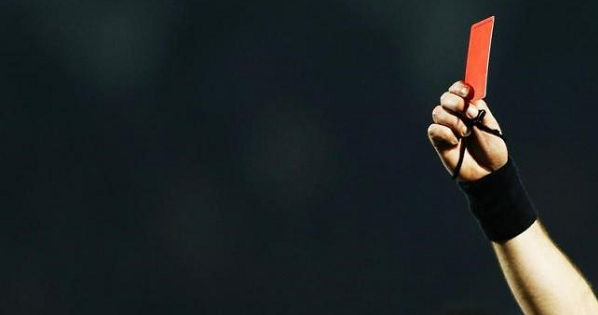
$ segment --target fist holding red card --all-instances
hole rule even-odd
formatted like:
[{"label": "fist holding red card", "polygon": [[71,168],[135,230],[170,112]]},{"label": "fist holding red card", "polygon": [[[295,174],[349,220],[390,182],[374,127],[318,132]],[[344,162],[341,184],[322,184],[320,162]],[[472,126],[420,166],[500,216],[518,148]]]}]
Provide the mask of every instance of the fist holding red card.
[{"label": "fist holding red card", "polygon": [[[508,154],[506,145],[502,138],[481,129],[492,129],[500,133],[500,127],[483,99],[486,94],[486,86],[491,39],[494,21],[494,16],[472,25],[471,30],[465,78],[465,82],[459,81],[453,84],[440,98],[440,105],[436,106],[432,113],[433,122],[428,129],[428,136],[445,167],[451,173],[457,168],[459,180],[468,182],[477,180],[487,175],[501,167],[507,162]],[[485,116],[478,116],[481,110],[485,111]],[[479,118],[478,125],[471,124],[477,118]],[[458,165],[461,159],[462,164]]]}]

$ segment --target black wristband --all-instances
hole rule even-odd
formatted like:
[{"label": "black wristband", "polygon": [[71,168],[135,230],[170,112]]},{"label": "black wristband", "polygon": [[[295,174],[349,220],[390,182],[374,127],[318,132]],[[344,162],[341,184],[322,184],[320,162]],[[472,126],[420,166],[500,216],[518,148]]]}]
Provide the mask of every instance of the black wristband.
[{"label": "black wristband", "polygon": [[537,220],[537,212],[530,199],[519,177],[517,169],[510,156],[507,163],[499,169],[475,182],[459,182],[459,185],[466,195],[469,201],[471,211],[478,220],[480,225],[489,240],[500,242],[508,240],[522,233]]}]

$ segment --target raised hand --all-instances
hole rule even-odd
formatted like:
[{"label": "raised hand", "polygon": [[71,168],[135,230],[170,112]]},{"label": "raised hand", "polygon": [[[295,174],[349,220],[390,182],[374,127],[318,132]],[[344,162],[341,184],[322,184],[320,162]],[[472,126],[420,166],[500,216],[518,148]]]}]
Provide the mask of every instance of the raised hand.
[{"label": "raised hand", "polygon": [[440,104],[433,109],[432,114],[433,122],[428,129],[428,136],[446,169],[452,174],[458,162],[460,153],[464,138],[469,137],[468,144],[464,153],[464,159],[458,176],[459,180],[467,182],[475,181],[498,169],[508,161],[508,151],[505,143],[500,137],[481,130],[474,126],[468,128],[462,117],[473,119],[477,117],[479,110],[483,109],[487,112],[481,123],[492,129],[500,130],[498,123],[492,114],[486,103],[482,99],[472,102],[468,100],[473,93],[471,87],[461,81],[457,81],[440,98]]}]

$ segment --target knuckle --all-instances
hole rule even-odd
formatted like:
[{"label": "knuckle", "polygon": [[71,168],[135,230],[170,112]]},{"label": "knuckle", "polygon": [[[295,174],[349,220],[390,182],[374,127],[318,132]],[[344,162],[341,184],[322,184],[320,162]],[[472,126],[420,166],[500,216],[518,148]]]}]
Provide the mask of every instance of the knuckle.
[{"label": "knuckle", "polygon": [[458,135],[464,136],[468,135],[468,129],[464,121],[460,119],[457,115],[450,113],[441,106],[437,106],[433,109],[432,114],[434,123],[439,125],[448,127],[448,129],[438,129],[434,130],[436,136],[440,137],[442,133],[451,132],[451,131]]},{"label": "knuckle", "polygon": [[459,89],[462,84],[462,81],[457,81],[453,83],[449,89],[449,91],[453,91],[457,89]]},{"label": "knuckle", "polygon": [[466,83],[461,80],[456,82],[451,86],[450,91],[453,93],[458,95],[462,97],[466,97],[469,95],[470,91],[470,87]]},{"label": "knuckle", "polygon": [[428,128],[428,134],[431,139],[436,139],[443,138],[443,128],[441,125],[437,124],[431,124]]},{"label": "knuckle", "polygon": [[440,139],[439,132],[440,134],[439,130],[438,125],[432,124],[428,127],[427,134],[428,138],[431,143],[435,145],[436,142],[438,142],[439,137]]},{"label": "knuckle", "polygon": [[436,106],[432,111],[432,118],[434,122],[438,122],[437,121],[439,117],[439,112],[443,111],[442,110],[441,106]]},{"label": "knuckle", "polygon": [[458,139],[454,135],[452,131],[447,127],[442,125],[436,124],[431,124],[428,128],[428,136],[429,140],[434,147],[438,148],[446,144],[454,145],[458,143]]},{"label": "knuckle", "polygon": [[460,97],[456,95],[449,92],[446,92],[441,103],[444,106],[452,110],[458,110],[462,102]]},{"label": "knuckle", "polygon": [[431,137],[435,132],[436,127],[435,126],[434,124],[430,124],[427,130],[428,137],[429,136]]},{"label": "knuckle", "polygon": [[451,93],[449,92],[445,92],[441,95],[440,100],[441,104],[446,105],[450,104],[451,98]]}]

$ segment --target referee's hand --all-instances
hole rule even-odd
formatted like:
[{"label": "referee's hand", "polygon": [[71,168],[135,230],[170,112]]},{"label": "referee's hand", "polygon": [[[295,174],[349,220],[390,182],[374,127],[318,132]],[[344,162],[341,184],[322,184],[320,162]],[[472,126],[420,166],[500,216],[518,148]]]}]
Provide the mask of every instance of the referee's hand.
[{"label": "referee's hand", "polygon": [[501,138],[473,127],[471,131],[459,116],[464,115],[470,118],[476,118],[480,108],[487,111],[482,123],[490,128],[500,130],[498,123],[483,100],[479,100],[472,102],[468,101],[472,93],[472,89],[462,81],[457,81],[440,98],[440,104],[433,109],[432,114],[433,122],[428,129],[428,137],[433,145],[446,169],[452,174],[459,158],[463,137],[470,137],[458,179],[466,182],[475,181],[498,169],[508,161],[508,151],[505,143]]}]

